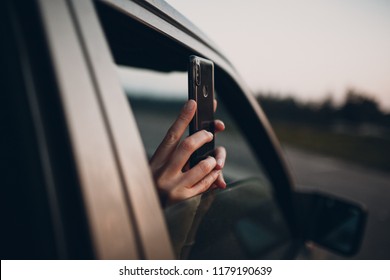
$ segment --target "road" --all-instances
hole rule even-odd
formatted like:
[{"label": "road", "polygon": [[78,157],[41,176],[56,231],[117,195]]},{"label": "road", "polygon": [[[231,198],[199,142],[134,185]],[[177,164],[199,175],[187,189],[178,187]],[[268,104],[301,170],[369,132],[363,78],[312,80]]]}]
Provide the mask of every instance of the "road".
[{"label": "road", "polygon": [[312,190],[317,190],[333,194],[357,201],[364,204],[367,208],[369,212],[367,227],[361,250],[354,258],[361,259],[390,259],[390,174],[385,173],[373,170],[350,163],[344,162],[340,160],[311,153],[285,146],[283,149],[288,164],[299,189]]}]

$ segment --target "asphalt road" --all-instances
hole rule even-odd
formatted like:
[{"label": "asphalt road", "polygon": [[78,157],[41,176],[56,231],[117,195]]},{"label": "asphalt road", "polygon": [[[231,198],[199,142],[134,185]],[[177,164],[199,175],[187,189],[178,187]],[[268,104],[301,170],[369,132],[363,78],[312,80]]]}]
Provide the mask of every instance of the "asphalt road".
[{"label": "asphalt road", "polygon": [[292,148],[288,146],[284,148],[284,153],[289,166],[298,188],[308,190],[317,190],[329,193],[359,202],[365,205],[369,212],[368,221],[364,238],[361,250],[354,258],[361,259],[390,259],[390,174],[381,172],[336,159],[315,154]]}]

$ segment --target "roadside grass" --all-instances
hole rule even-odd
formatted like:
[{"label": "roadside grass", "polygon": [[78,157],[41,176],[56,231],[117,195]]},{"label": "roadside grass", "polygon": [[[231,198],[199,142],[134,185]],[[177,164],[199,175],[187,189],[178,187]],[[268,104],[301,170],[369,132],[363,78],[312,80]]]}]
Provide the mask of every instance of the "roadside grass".
[{"label": "roadside grass", "polygon": [[276,134],[281,142],[287,144],[303,149],[335,157],[362,165],[384,171],[390,172],[390,139],[355,135],[351,134],[333,132],[329,127],[323,126],[314,126],[307,124],[283,122],[279,121],[271,121]]}]

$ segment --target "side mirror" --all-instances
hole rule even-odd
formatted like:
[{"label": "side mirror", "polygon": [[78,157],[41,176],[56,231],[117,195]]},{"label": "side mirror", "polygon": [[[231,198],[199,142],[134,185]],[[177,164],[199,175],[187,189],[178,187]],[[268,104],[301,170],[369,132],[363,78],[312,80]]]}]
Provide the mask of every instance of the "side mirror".
[{"label": "side mirror", "polygon": [[356,254],[360,247],[363,236],[367,216],[367,212],[363,206],[357,203],[341,199],[330,195],[318,193],[295,193],[295,206],[299,230],[304,239],[312,241],[326,248],[346,256],[350,256]]}]

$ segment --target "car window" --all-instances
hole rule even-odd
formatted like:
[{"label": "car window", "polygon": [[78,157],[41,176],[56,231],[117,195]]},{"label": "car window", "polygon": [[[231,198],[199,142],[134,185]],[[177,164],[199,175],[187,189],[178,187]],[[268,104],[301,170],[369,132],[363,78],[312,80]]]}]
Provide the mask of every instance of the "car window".
[{"label": "car window", "polygon": [[[232,258],[269,258],[268,254],[271,248],[283,248],[289,238],[289,232],[275,199],[273,186],[247,140],[249,133],[244,134],[239,122],[246,122],[241,117],[240,107],[225,107],[225,96],[236,96],[242,94],[235,88],[230,88],[222,77],[227,75],[221,75],[222,70],[216,66],[216,96],[218,103],[216,117],[224,121],[226,130],[216,136],[216,145],[225,147],[227,151],[227,158],[224,170],[224,175],[228,185],[226,189],[213,191],[186,200],[165,209],[165,217],[177,258],[215,258],[219,259]],[[202,55],[130,18],[122,18],[118,15],[115,19],[117,26],[112,26],[113,21],[103,27],[117,65],[118,74],[129,104],[135,117],[147,155],[150,158],[164,137],[169,127],[174,121],[188,97],[187,65],[191,54]],[[110,10],[100,10],[101,17]]]},{"label": "car window", "polygon": [[[224,169],[224,175],[228,185],[227,190],[215,191],[195,197],[165,209],[165,216],[170,231],[172,243],[178,258],[193,258],[197,259],[208,258],[256,258],[265,257],[271,247],[284,245],[288,237],[287,230],[280,212],[272,197],[272,186],[255,157],[239,128],[225,107],[223,101],[219,100],[216,117],[224,121],[226,125],[226,130],[216,136],[216,145],[225,147],[228,155]],[[170,126],[174,121],[187,98],[187,72],[171,72],[167,73],[125,66],[118,66],[118,71],[120,78],[138,125],[148,158],[152,156]],[[219,99],[218,91],[215,96]]]},{"label": "car window", "polygon": [[[118,65],[118,72],[127,97],[138,124],[148,157],[151,157],[164,137],[169,127],[173,123],[181,109],[181,108],[188,98],[187,79],[187,72],[172,72],[166,73],[132,67]],[[229,181],[234,181],[251,177],[262,177],[267,180],[261,167],[255,157],[243,135],[225,107],[222,101],[219,101],[217,111],[215,117],[224,121],[226,127],[225,131],[216,136],[216,145],[225,147],[228,151],[228,159],[224,168],[224,174]],[[217,101],[219,95],[217,91],[216,95]]]}]

